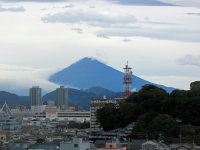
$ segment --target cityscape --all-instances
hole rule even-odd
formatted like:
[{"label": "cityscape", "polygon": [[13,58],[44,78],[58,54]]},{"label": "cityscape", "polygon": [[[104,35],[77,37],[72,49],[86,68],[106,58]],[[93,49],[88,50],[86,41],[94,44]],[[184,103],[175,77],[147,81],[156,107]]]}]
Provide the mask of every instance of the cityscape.
[{"label": "cityscape", "polygon": [[200,150],[200,38],[200,0],[194,0],[70,0],[0,0],[0,150],[137,150]]},{"label": "cityscape", "polygon": [[[166,91],[152,84],[146,84],[137,92],[131,92],[131,86],[134,81],[132,73],[132,69],[127,63],[124,68],[124,74],[123,78],[124,90],[123,97],[108,98],[104,95],[97,99],[92,99],[89,106],[91,110],[85,110],[78,106],[70,106],[68,103],[68,88],[61,86],[55,90],[56,92],[56,99],[49,100],[44,102],[42,99],[42,89],[38,86],[32,86],[29,90],[30,105],[28,109],[25,105],[14,105],[11,109],[5,101],[0,111],[0,129],[1,149],[4,150],[20,149],[21,150],[25,149],[32,150],[32,149],[43,150],[47,149],[52,150],[68,150],[66,149],[74,150],[78,149],[83,150],[96,150],[113,149],[124,150],[128,149],[157,150],[186,149],[193,149],[198,150],[200,146],[195,145],[199,143],[198,134],[192,134],[197,136],[195,142],[193,137],[193,144],[191,145],[191,140],[186,137],[191,135],[187,133],[192,131],[182,131],[182,133],[186,135],[177,137],[176,131],[181,131],[180,129],[188,126],[188,116],[179,116],[183,118],[176,118],[176,120],[166,114],[160,114],[164,117],[158,124],[164,124],[163,127],[157,126],[150,130],[160,131],[159,136],[155,134],[144,133],[137,129],[140,118],[137,119],[137,121],[133,121],[139,110],[139,102],[130,102],[139,94],[148,89],[144,94],[138,97],[143,101],[142,96],[151,91],[147,98],[143,99],[146,101],[149,108],[145,114],[154,115],[161,110],[160,99],[163,95],[163,90],[166,94]],[[191,83],[189,92],[194,92],[195,96],[199,95],[200,81]],[[197,125],[199,115],[194,115],[194,120],[189,122],[196,126],[195,132],[198,132],[199,129]],[[157,104],[153,104],[152,102],[148,102],[152,94]],[[180,90],[174,89],[170,95],[171,96],[176,93],[183,92]],[[126,116],[122,116],[121,121],[119,121],[120,117],[113,121],[111,120],[118,116],[123,114]],[[172,128],[172,132],[170,129],[166,129],[166,127]],[[175,97],[179,98],[179,93]],[[117,110],[121,110],[123,112],[117,112]],[[166,123],[165,119],[170,120]],[[160,108],[156,107],[160,104]],[[166,130],[170,130],[169,134]],[[180,140],[179,144],[176,140]],[[175,126],[171,124],[174,122]],[[193,101],[192,99],[187,101]],[[124,114],[123,111],[127,112]],[[165,107],[169,109],[168,106]],[[128,110],[123,110],[124,108]],[[124,120],[127,116],[128,118]]]}]

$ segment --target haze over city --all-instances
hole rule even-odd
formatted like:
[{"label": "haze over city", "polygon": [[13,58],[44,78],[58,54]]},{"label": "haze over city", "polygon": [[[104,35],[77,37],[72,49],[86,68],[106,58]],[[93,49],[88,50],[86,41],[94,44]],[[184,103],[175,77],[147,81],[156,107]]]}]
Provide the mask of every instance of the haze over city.
[{"label": "haze over city", "polygon": [[21,94],[24,89],[28,90],[32,85],[40,85],[46,93],[60,86],[48,81],[50,75],[60,70],[85,57],[91,57],[97,59],[114,68],[121,71],[128,60],[130,65],[133,69],[133,74],[151,82],[181,89],[189,89],[189,84],[194,81],[199,80],[200,76],[200,27],[200,2],[197,0],[165,0],[155,1],[151,4],[143,4],[137,5],[132,1],[128,1],[124,4],[124,0],[84,0],[86,1],[76,0],[72,1],[66,0],[53,1],[43,0],[1,0],[0,3],[0,66],[0,89],[3,90]]}]

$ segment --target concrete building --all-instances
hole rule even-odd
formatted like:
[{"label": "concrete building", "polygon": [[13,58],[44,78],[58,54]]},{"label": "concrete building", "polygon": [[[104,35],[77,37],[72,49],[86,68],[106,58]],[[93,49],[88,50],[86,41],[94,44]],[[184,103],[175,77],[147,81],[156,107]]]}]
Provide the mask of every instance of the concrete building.
[{"label": "concrete building", "polygon": [[57,88],[56,91],[56,106],[61,109],[67,109],[68,105],[68,89],[66,88],[63,87],[65,86],[60,86],[60,88]]},{"label": "concrete building", "polygon": [[113,99],[109,99],[103,98],[105,99],[93,99],[91,100],[90,109],[90,128],[93,130],[99,130],[100,128],[100,126],[97,122],[96,115],[96,111],[101,108],[107,104],[113,104]]},{"label": "concrete building", "polygon": [[60,150],[68,150],[66,149],[73,150],[89,150],[90,148],[90,142],[88,141],[83,141],[83,139],[81,138],[73,138],[73,140],[68,142],[61,142],[60,145]]},{"label": "concrete building", "polygon": [[43,112],[42,101],[42,92],[41,88],[38,87],[40,86],[32,86],[34,87],[30,88],[30,94],[29,92],[30,100],[31,108],[31,112],[36,113],[41,113]]},{"label": "concrete building", "polygon": [[88,111],[59,111],[61,112],[57,112],[57,118],[60,120],[74,121],[77,122],[90,122],[90,112]]}]

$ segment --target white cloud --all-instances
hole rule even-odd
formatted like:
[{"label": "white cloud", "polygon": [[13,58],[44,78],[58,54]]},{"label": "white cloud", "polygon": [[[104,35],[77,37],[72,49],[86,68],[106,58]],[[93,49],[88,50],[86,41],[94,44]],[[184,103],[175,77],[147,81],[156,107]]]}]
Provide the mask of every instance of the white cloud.
[{"label": "white cloud", "polygon": [[140,76],[140,77],[153,83],[165,85],[165,86],[172,87],[185,90],[189,90],[190,88],[190,83],[195,81],[199,81],[200,80],[199,77],[195,77],[183,76]]},{"label": "white cloud", "polygon": [[3,91],[7,91],[21,95],[29,95],[29,88],[35,85],[39,85],[42,89],[43,90],[43,94],[51,91],[58,87],[60,85],[57,85],[48,81],[49,75],[50,75],[55,72],[56,72],[57,69],[37,69],[28,67],[18,66],[12,65],[0,64],[0,75],[1,73],[0,80],[0,90]]},{"label": "white cloud", "polygon": [[85,10],[81,9],[77,9],[75,10],[71,10],[54,14],[46,16],[47,17],[42,17],[42,21],[46,23],[87,23],[90,25],[95,26],[106,27],[112,25],[117,25],[122,24],[122,25],[130,23],[133,23],[137,21],[135,17],[132,15],[127,13],[106,11]]}]

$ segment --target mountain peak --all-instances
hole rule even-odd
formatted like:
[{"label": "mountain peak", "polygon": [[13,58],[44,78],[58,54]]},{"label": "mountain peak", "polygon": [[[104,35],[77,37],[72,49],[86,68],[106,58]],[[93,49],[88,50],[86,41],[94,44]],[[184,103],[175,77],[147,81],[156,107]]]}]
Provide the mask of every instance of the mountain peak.
[{"label": "mountain peak", "polygon": [[106,63],[101,60],[97,58],[93,57],[85,57],[83,58],[80,60],[79,60],[73,64],[80,63],[87,63],[85,62],[90,63],[95,63],[93,62],[105,64]]},{"label": "mountain peak", "polygon": [[[82,59],[73,64],[66,68],[52,75],[49,80],[52,82],[70,87],[73,87],[81,89],[88,89],[92,87],[96,87],[99,86],[108,90],[116,92],[121,92],[124,90],[123,87],[123,78],[124,74],[121,72],[115,69],[96,59],[88,57],[86,57]],[[138,91],[143,85],[147,84],[151,84],[151,83],[138,77],[133,75],[133,82],[132,87],[137,89]],[[172,89],[168,90],[166,91],[171,91]]]}]

